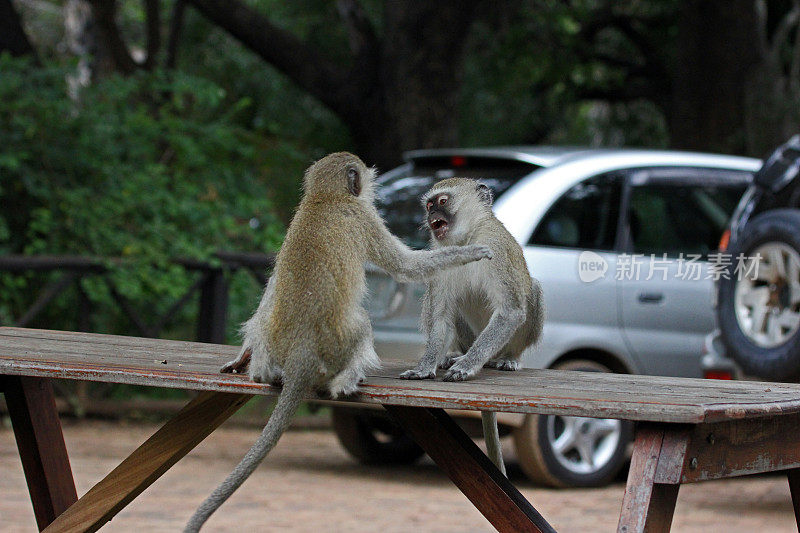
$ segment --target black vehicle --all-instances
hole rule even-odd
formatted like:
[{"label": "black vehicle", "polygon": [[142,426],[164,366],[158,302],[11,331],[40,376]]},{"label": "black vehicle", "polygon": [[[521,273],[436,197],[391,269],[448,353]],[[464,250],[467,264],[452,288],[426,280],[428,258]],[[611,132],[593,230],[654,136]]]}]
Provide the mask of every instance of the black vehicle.
[{"label": "black vehicle", "polygon": [[722,341],[726,352],[747,375],[770,380],[797,381],[800,377],[800,178],[800,135],[796,135],[773,152],[756,174],[733,214],[729,230],[719,247],[724,253],[724,274],[718,281],[717,318]]}]

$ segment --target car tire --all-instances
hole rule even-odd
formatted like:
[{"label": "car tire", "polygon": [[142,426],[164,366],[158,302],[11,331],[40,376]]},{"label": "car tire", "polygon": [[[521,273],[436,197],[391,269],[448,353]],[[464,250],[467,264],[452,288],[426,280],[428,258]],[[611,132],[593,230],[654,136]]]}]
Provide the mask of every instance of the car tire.
[{"label": "car tire", "polygon": [[[527,415],[522,425],[514,430],[513,435],[517,457],[522,470],[534,483],[555,487],[597,487],[612,482],[627,462],[627,449],[633,435],[633,424],[628,421],[545,415]],[[556,369],[598,372],[610,372],[609,368],[590,360],[573,360],[552,367]],[[579,450],[577,443],[561,450],[556,449],[559,437],[566,438],[568,432],[577,432],[582,444],[590,445],[592,460],[586,460]],[[601,464],[588,464],[599,459]]]},{"label": "car tire", "polygon": [[[796,381],[800,376],[800,209],[776,209],[757,216],[745,226],[739,238],[730,247],[731,260],[726,269],[725,276],[718,281],[717,317],[722,339],[728,354],[749,375],[776,381]],[[758,276],[743,276],[737,268],[740,253],[746,258],[761,255]]]},{"label": "car tire", "polygon": [[334,432],[342,445],[348,453],[364,464],[379,465],[394,465],[411,464],[417,461],[425,452],[385,413],[379,410],[341,407],[333,407],[332,412],[332,420]]}]

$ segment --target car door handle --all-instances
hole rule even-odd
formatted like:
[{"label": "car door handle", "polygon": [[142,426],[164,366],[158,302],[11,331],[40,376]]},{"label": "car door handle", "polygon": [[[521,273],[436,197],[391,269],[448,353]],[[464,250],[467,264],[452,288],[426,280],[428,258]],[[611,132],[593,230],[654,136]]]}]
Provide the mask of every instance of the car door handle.
[{"label": "car door handle", "polygon": [[640,293],[638,296],[638,302],[646,304],[654,304],[661,303],[664,298],[664,293]]}]

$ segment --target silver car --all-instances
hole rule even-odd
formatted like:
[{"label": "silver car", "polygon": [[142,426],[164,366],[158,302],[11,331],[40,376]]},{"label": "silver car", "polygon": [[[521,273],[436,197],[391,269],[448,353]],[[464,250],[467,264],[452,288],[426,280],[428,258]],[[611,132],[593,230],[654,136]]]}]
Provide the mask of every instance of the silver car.
[{"label": "silver car", "polygon": [[[453,176],[480,178],[495,191],[495,213],[522,246],[531,273],[542,282],[548,314],[541,343],[524,356],[523,367],[700,377],[704,338],[714,327],[711,302],[716,264],[710,261],[732,212],[760,162],[750,158],[679,152],[621,149],[612,150],[542,147],[510,147],[506,148],[413,151],[405,154],[405,164],[380,177],[379,206],[391,230],[413,247],[427,247],[419,196],[438,180]],[[631,432],[630,424],[614,420],[503,414],[499,420],[513,437],[520,466],[535,481],[556,486],[594,486],[608,483],[624,465]],[[417,361],[425,341],[418,329],[422,285],[397,283],[377,270],[370,275],[370,302],[377,353],[383,358]],[[337,410],[334,414],[335,426],[344,446],[362,460],[374,462],[405,462],[422,453],[375,413]]]}]

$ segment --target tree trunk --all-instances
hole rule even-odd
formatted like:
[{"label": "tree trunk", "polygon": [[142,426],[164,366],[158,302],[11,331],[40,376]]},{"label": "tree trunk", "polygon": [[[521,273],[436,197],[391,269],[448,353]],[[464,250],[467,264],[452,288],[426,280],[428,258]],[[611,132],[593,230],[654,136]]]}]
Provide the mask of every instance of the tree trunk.
[{"label": "tree trunk", "polygon": [[12,4],[11,0],[0,0],[0,52],[5,51],[9,51],[12,56],[17,57],[25,55],[34,55],[34,50],[23,29],[19,15]]},{"label": "tree trunk", "polygon": [[384,17],[385,33],[382,40],[376,88],[361,96],[360,113],[343,119],[350,129],[359,151],[365,159],[386,169],[399,162],[402,152],[409,149],[454,146],[458,143],[458,101],[462,80],[463,51],[468,31],[474,16],[476,2],[462,2],[450,0],[433,3],[421,2],[385,2]]},{"label": "tree trunk", "polygon": [[752,0],[690,0],[685,3],[679,16],[678,52],[674,68],[672,102],[668,117],[672,142],[675,148],[743,154],[748,152],[745,134],[746,83],[756,72],[759,60],[756,14]]},{"label": "tree trunk", "polygon": [[338,65],[288,32],[275,26],[263,15],[246,5],[234,0],[187,0],[199,11],[279,70],[333,111],[350,130],[355,143],[355,151],[369,164],[387,168],[399,162],[402,152],[409,149],[453,145],[457,143],[457,101],[461,83],[461,64],[467,32],[475,15],[476,1],[441,0],[435,3],[393,0],[384,3],[384,35],[378,40],[356,1],[339,0],[339,8],[350,35],[353,58],[352,65]]}]

